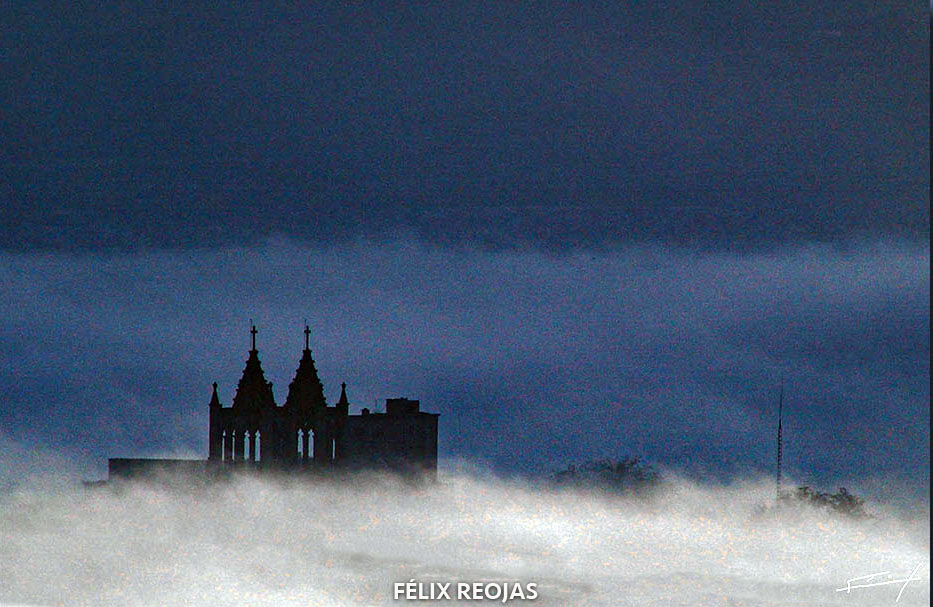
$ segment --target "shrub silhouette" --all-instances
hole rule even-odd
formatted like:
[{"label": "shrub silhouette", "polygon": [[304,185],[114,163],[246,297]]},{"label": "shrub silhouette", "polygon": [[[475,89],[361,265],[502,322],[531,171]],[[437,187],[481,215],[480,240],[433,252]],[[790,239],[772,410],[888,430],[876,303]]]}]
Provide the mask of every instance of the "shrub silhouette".
[{"label": "shrub silhouette", "polygon": [[802,486],[781,495],[781,502],[785,504],[803,504],[818,508],[828,509],[840,514],[856,518],[863,518],[869,516],[864,507],[864,500],[848,491],[845,487],[840,487],[836,493],[827,493],[815,491],[808,486]]},{"label": "shrub silhouette", "polygon": [[580,489],[592,489],[627,495],[642,495],[658,487],[661,481],[660,475],[648,464],[636,457],[625,457],[619,460],[603,459],[589,461],[579,465],[571,465],[564,469],[553,473],[549,479],[554,486]]}]

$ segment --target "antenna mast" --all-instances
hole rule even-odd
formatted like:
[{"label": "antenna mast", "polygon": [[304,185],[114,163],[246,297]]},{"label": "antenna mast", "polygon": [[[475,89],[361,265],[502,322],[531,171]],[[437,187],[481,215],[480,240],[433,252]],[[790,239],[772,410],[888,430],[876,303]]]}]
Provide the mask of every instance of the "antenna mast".
[{"label": "antenna mast", "polygon": [[782,424],[783,404],[784,382],[782,373],[781,378],[779,400],[779,420],[777,432],[777,466],[776,489],[776,495],[778,502],[780,502],[782,490],[782,452],[783,448],[782,439]]}]

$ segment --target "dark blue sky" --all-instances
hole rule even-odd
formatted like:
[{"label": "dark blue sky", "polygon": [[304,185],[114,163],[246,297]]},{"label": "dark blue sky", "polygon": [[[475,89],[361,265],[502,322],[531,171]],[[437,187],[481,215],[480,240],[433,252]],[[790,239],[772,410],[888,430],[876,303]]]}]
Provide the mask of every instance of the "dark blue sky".
[{"label": "dark blue sky", "polygon": [[316,354],[329,397],[346,380],[356,407],[406,393],[442,415],[442,455],[485,461],[503,470],[542,470],[579,458],[637,452],[662,463],[729,474],[769,469],[777,378],[783,369],[788,387],[788,457],[792,475],[814,482],[857,481],[879,493],[918,492],[929,477],[929,6],[855,2],[688,7],[656,3],[600,8],[554,5],[287,8],[247,5],[218,9],[58,7],[51,9],[4,4],[0,16],[0,274],[3,278],[0,427],[12,439],[40,450],[54,443],[83,460],[160,451],[204,452],[208,385],[216,379],[227,403],[245,357],[248,317],[259,323],[261,355],[280,399],[299,358],[302,319],[312,321]]}]

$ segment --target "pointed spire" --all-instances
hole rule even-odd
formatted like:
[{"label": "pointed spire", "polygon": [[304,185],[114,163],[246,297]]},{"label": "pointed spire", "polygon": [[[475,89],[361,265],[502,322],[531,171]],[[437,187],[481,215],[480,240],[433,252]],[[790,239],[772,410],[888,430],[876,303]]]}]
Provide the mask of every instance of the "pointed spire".
[{"label": "pointed spire", "polygon": [[266,381],[255,344],[256,329],[254,324],[251,329],[252,339],[252,346],[233,401],[233,407],[255,409],[266,408],[275,406],[271,383]]},{"label": "pointed spire", "polygon": [[212,385],[213,388],[212,395],[209,405],[212,407],[220,407],[220,404],[217,391],[218,384],[215,381]]},{"label": "pointed spire", "polygon": [[309,346],[310,330],[306,324],[304,332],[305,336],[305,346],[294,378],[290,384],[285,406],[299,408],[315,408],[327,406],[323,391],[323,386],[319,378]]},{"label": "pointed spire", "polygon": [[344,381],[341,385],[341,393],[337,405],[338,408],[348,409],[349,404],[346,393],[346,384]]}]

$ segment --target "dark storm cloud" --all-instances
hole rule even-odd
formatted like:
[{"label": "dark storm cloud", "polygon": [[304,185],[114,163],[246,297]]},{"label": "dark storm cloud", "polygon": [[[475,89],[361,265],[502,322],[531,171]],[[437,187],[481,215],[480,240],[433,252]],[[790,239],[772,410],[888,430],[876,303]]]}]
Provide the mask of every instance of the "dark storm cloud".
[{"label": "dark storm cloud", "polygon": [[102,463],[104,456],[179,451],[203,455],[210,382],[219,381],[221,401],[229,404],[248,348],[247,318],[258,320],[260,356],[280,402],[300,357],[302,319],[310,319],[315,353],[328,399],[335,399],[344,380],[355,410],[395,395],[421,398],[426,408],[441,413],[441,455],[485,461],[500,469],[540,471],[585,458],[634,453],[667,465],[726,476],[772,469],[779,376],[786,379],[786,457],[791,476],[809,482],[897,483],[919,494],[929,477],[929,248],[910,245],[868,245],[847,249],[818,244],[746,255],[674,253],[659,247],[628,247],[612,253],[555,255],[510,251],[464,253],[402,241],[380,245],[355,243],[320,250],[290,241],[200,253],[167,252],[99,258],[89,255],[3,256],[3,282],[10,292],[2,307],[3,427],[37,445],[56,444]]},{"label": "dark storm cloud", "polygon": [[6,4],[0,19],[0,202],[3,212],[0,246],[6,249],[183,246],[249,242],[277,232],[315,241],[390,235],[404,228],[434,241],[559,247],[655,240],[737,249],[771,241],[840,240],[863,234],[929,237],[929,15],[925,4],[860,2],[832,4],[771,3],[755,8],[646,5],[593,8],[545,4],[377,9],[364,6],[289,9],[250,5],[194,10],[125,5],[117,9]]},{"label": "dark storm cloud", "polygon": [[929,8],[863,2],[820,6],[770,3],[758,8],[519,6],[324,7],[293,9],[254,5],[192,10],[125,5],[122,9],[3,7],[0,18],[0,271],[3,315],[0,426],[18,444],[59,447],[95,463],[107,456],[203,451],[208,387],[216,379],[228,403],[247,349],[246,318],[258,319],[262,357],[280,400],[297,363],[301,320],[309,317],[328,398],[346,380],[355,408],[389,396],[410,395],[442,413],[442,455],[484,460],[503,470],[542,470],[583,458],[634,452],[679,468],[691,465],[724,475],[769,468],[778,376],[787,378],[787,466],[801,479],[897,480],[917,490],[929,477]]}]

